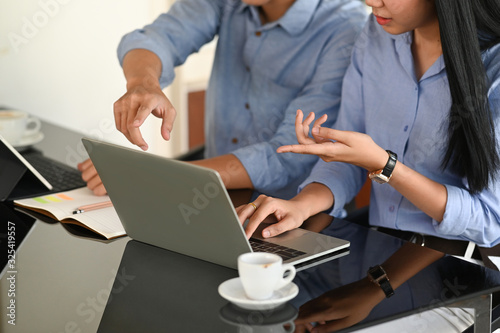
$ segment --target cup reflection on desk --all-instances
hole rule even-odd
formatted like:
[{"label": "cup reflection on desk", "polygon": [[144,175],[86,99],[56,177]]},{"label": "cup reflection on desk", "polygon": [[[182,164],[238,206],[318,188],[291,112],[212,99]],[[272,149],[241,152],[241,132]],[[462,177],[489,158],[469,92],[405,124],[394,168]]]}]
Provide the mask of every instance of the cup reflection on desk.
[{"label": "cup reflection on desk", "polygon": [[297,317],[298,313],[297,309],[290,304],[286,304],[282,307],[270,310],[246,310],[229,303],[224,306],[220,311],[220,318],[225,322],[237,327],[237,333],[290,333],[295,332],[295,325],[294,321]]},{"label": "cup reflection on desk", "polygon": [[238,270],[241,282],[246,295],[249,299],[258,300],[263,300],[270,299],[273,295],[274,291],[278,290],[291,282],[295,276],[296,272],[294,266],[289,264],[283,264],[282,258],[276,254],[259,252],[241,254],[238,258]]}]

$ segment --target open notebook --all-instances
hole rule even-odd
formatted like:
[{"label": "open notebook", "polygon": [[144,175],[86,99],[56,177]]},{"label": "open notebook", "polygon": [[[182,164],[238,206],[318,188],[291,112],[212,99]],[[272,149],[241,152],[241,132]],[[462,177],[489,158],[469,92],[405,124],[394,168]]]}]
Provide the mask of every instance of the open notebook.
[{"label": "open notebook", "polygon": [[76,213],[75,212],[81,207],[110,201],[108,196],[95,196],[92,191],[85,187],[69,191],[40,196],[26,199],[15,200],[14,204],[45,215],[64,223],[75,224],[86,228],[108,239],[124,236],[126,233],[113,206]]}]

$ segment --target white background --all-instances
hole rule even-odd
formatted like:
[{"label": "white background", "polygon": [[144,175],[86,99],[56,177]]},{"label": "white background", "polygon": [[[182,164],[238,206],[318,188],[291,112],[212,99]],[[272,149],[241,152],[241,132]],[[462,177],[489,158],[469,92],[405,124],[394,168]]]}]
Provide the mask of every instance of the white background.
[{"label": "white background", "polygon": [[[46,121],[72,129],[86,135],[127,146],[133,146],[115,129],[112,105],[125,91],[125,80],[116,55],[116,48],[123,35],[150,22],[169,7],[170,0],[69,0],[0,0],[0,105],[24,110]],[[185,96],[188,91],[204,87],[211,67],[211,47],[206,47],[210,51],[201,52],[204,56],[189,60],[187,65],[177,71],[176,85],[164,90],[180,114],[175,124],[173,143],[165,143],[159,135],[159,123],[149,119],[142,130],[152,152],[168,156],[183,152],[187,146],[186,134]]]}]

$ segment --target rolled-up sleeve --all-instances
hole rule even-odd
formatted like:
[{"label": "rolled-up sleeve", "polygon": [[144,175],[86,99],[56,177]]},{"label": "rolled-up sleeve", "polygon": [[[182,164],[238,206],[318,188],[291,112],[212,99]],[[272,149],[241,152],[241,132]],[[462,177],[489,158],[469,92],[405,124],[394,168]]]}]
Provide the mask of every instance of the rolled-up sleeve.
[{"label": "rolled-up sleeve", "polygon": [[197,51],[205,44],[211,41],[217,33],[220,21],[220,16],[224,6],[220,0],[182,0],[174,3],[168,13],[162,14],[151,24],[126,34],[121,40],[117,51],[119,60],[121,65],[126,54],[133,49],[146,49],[156,54],[162,62],[162,73],[160,79],[161,86],[165,87],[172,83],[175,77],[174,67],[183,64],[189,55]]},{"label": "rolled-up sleeve", "polygon": [[[447,235],[456,236],[472,241],[481,246],[489,247],[494,246],[500,243],[500,172],[497,171],[496,176],[488,188],[477,194],[472,195],[466,189],[466,180],[464,180],[464,188],[457,187],[446,185],[448,197],[443,221],[439,222],[434,220],[433,223],[436,232],[446,237]],[[500,59],[500,53],[496,57],[492,57],[490,63],[485,64],[491,83],[489,91],[489,102],[495,124],[497,143],[497,150],[500,145],[500,66],[498,59]],[[500,47],[497,47],[498,54]]]},{"label": "rolled-up sleeve", "polygon": [[452,186],[446,186],[448,193],[448,199],[444,216],[443,221],[439,222],[434,220],[433,223],[436,232],[446,238],[449,236],[459,236],[465,239],[472,241],[481,246],[490,247],[500,243],[500,189],[497,183],[489,189],[482,191],[480,194],[472,195],[467,190]]}]

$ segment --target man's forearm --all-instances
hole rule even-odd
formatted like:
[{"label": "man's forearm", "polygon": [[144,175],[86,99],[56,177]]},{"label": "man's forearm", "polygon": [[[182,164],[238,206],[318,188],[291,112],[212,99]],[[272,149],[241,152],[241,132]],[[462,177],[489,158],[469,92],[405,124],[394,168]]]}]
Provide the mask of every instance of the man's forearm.
[{"label": "man's forearm", "polygon": [[162,63],[158,56],[152,52],[144,49],[135,49],[128,52],[123,59],[123,65],[122,65],[124,74],[127,81],[127,91],[131,87],[138,84],[159,86],[159,79],[162,69]]},{"label": "man's forearm", "polygon": [[231,154],[227,154],[216,157],[191,162],[189,163],[213,169],[218,171],[227,189],[253,189],[253,185],[249,176],[245,168],[239,159],[235,156]]}]

